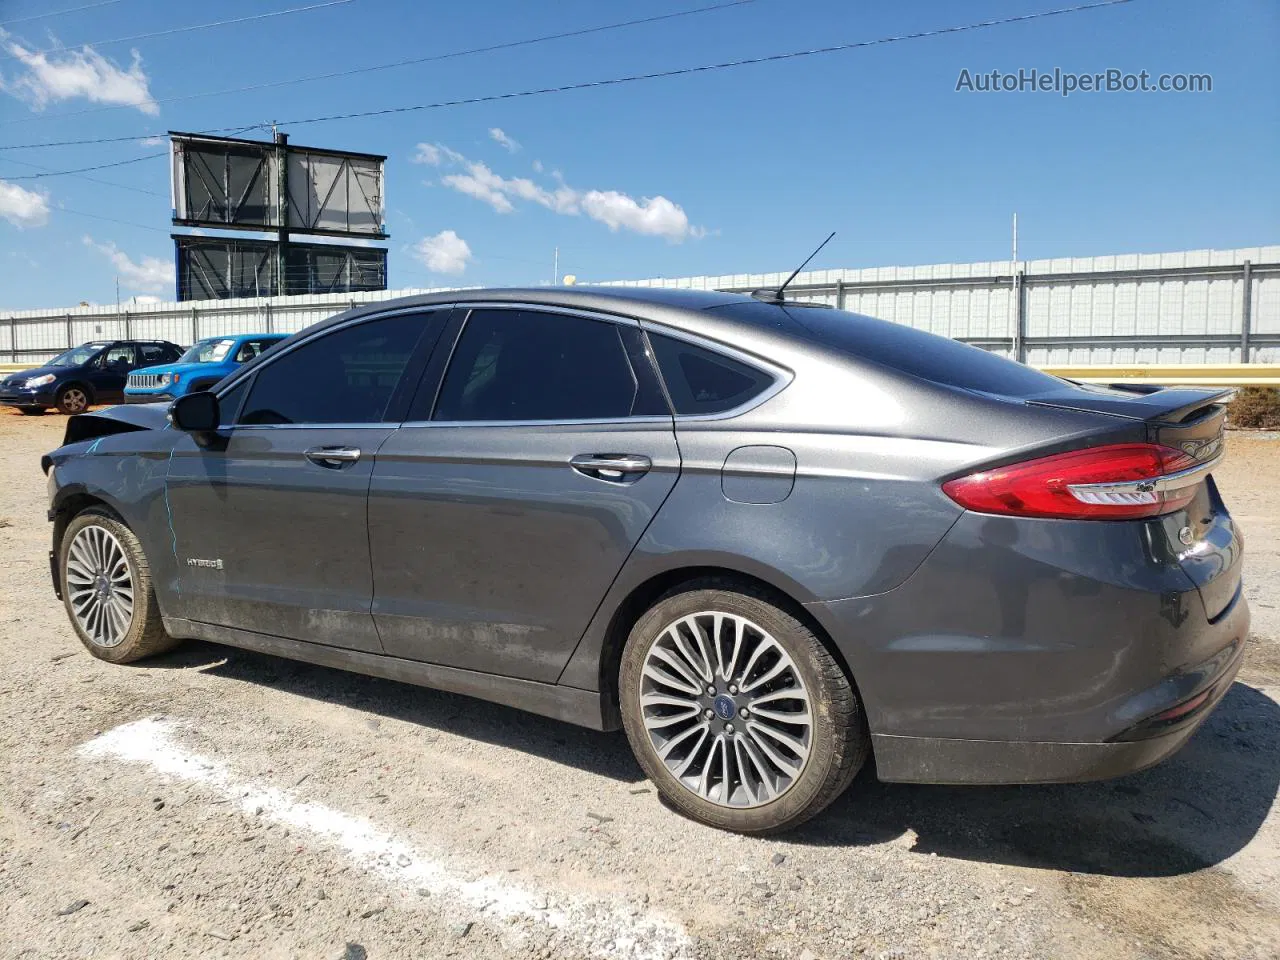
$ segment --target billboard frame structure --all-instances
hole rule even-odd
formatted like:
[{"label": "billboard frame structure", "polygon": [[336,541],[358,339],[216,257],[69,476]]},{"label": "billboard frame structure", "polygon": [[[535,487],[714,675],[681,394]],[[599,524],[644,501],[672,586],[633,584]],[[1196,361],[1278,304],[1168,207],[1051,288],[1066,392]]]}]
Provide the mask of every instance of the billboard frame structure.
[{"label": "billboard frame structure", "polygon": [[[270,296],[280,287],[275,242],[268,240],[242,236],[212,236],[173,234],[179,301]],[[387,250],[383,248],[310,242],[288,244],[284,287],[287,295],[367,292],[386,289]],[[251,275],[254,280],[252,290],[245,279]],[[191,295],[197,288],[203,292],[199,297]]]},{"label": "billboard frame structure", "polygon": [[[368,240],[388,240],[385,222],[385,155],[314,147],[290,146],[287,134],[276,132],[273,142],[169,131],[172,219],[173,226],[275,234],[275,295],[287,295],[298,287],[290,283],[291,235]],[[347,253],[348,264],[359,258],[349,251],[368,248],[363,244],[356,246],[330,245]],[[175,264],[182,270],[183,247],[175,234]],[[177,293],[180,300],[189,289],[179,282]],[[386,280],[385,253],[382,249],[384,290]],[[313,276],[304,286],[310,290],[317,285]],[[255,248],[265,241],[254,241]]]}]

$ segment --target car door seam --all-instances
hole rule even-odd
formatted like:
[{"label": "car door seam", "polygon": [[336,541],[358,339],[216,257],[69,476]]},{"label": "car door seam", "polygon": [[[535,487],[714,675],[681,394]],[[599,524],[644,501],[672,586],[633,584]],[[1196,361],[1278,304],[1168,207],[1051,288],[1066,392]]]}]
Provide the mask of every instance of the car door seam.
[{"label": "car door seam", "polygon": [[648,522],[635,539],[612,579],[604,591],[583,628],[578,640],[566,659],[554,683],[558,685],[569,668],[582,645],[592,625],[621,577],[635,551],[676,488],[683,472],[683,456],[680,450],[678,432],[675,428],[675,418],[671,417],[671,434],[676,448],[677,460],[675,477],[662,500],[655,508]]}]

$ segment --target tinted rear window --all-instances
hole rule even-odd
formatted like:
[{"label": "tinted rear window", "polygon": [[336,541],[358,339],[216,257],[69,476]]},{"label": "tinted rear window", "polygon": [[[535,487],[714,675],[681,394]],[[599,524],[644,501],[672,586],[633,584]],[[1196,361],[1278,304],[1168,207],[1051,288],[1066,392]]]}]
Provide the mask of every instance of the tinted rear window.
[{"label": "tinted rear window", "polygon": [[715,312],[733,314],[757,324],[766,323],[768,313],[784,313],[816,340],[847,354],[874,362],[924,380],[968,390],[1014,397],[1032,396],[1061,388],[1064,381],[994,353],[947,338],[903,325],[836,309],[784,308],[762,303],[738,303]]},{"label": "tinted rear window", "polygon": [[682,415],[711,414],[724,412],[740,406],[763,392],[773,381],[771,375],[717,353],[680,340],[651,333],[649,339],[676,413]]}]

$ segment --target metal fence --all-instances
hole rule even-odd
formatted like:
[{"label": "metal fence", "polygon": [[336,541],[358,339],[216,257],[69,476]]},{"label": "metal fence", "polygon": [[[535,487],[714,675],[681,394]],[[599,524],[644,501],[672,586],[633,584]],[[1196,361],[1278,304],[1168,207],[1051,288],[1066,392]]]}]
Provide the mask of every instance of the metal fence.
[{"label": "metal fence", "polygon": [[[819,301],[945,335],[1042,366],[1104,364],[1207,364],[1280,362],[1280,245],[1245,249],[1051,260],[811,271],[800,274],[787,292],[796,299]],[[15,362],[36,362],[88,339],[153,338],[188,344],[199,338],[237,332],[292,332],[349,307],[428,290],[396,291],[99,307],[0,312],[0,357]],[[612,285],[749,291],[782,283],[786,273],[611,281]]]},{"label": "metal fence", "polygon": [[[1122,364],[1209,364],[1280,361],[1280,245],[1259,248],[1050,260],[814,271],[800,274],[788,289],[788,297],[820,302],[916,327],[992,350],[1038,366]],[[787,273],[622,281],[622,285],[744,291],[781,284]]]}]

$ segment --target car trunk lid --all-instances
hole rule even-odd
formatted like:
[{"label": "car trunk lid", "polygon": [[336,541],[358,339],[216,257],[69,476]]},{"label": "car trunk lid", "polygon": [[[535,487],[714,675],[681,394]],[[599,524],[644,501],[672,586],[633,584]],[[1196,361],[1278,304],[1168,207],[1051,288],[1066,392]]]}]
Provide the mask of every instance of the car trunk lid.
[{"label": "car trunk lid", "polygon": [[[1099,413],[1144,422],[1148,441],[1181,451],[1202,465],[1212,463],[1224,454],[1225,405],[1221,402],[1229,390],[1120,384],[1100,387],[1068,383],[1060,390],[1026,399],[1034,405]],[[1242,538],[1209,473],[1199,485],[1194,500],[1184,508],[1160,518],[1170,547],[1176,554],[1182,568],[1198,588],[1208,617],[1215,620],[1233,603],[1240,589]]]}]

